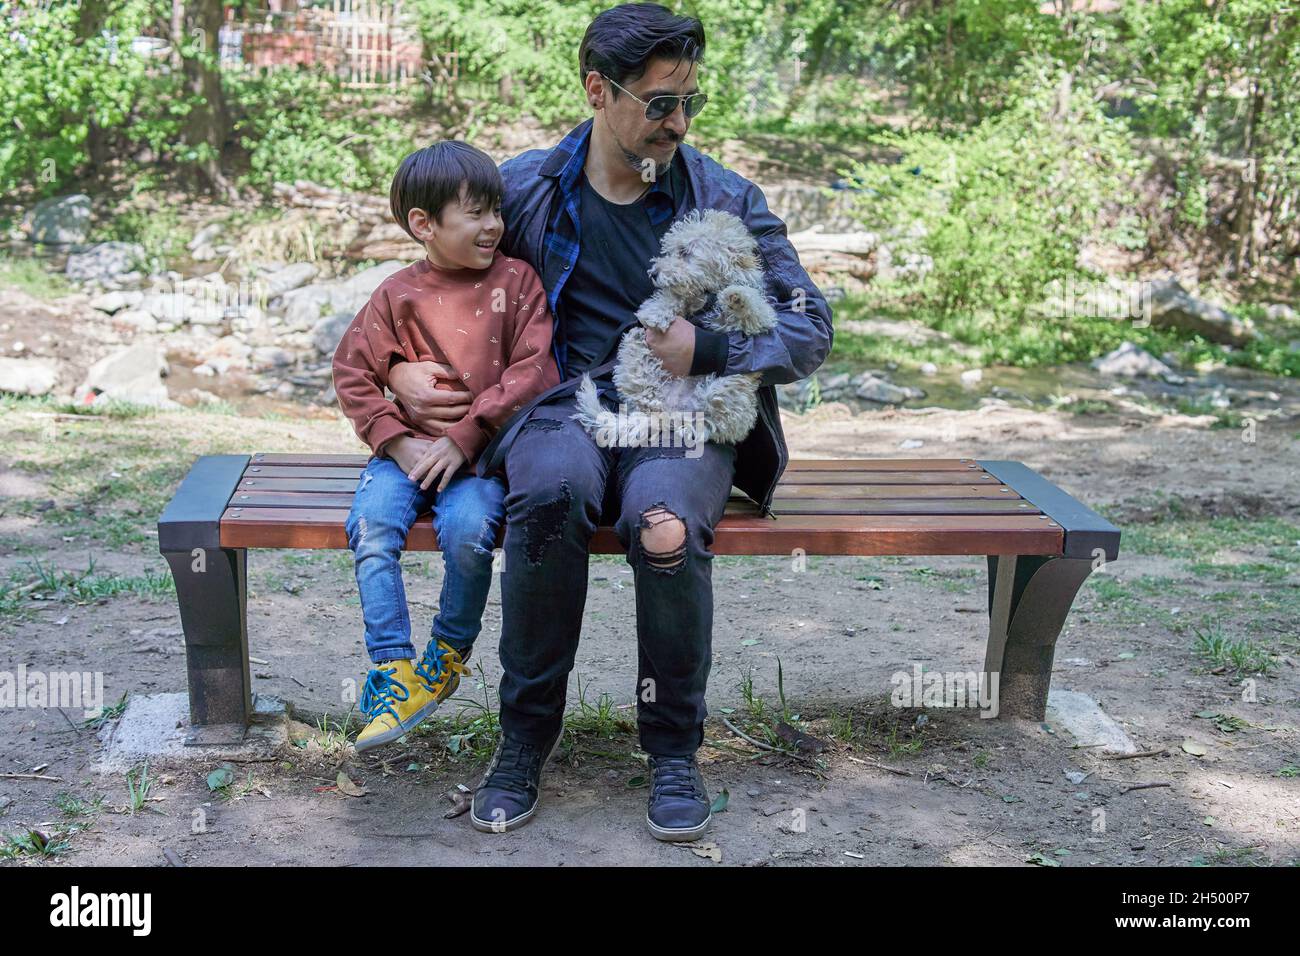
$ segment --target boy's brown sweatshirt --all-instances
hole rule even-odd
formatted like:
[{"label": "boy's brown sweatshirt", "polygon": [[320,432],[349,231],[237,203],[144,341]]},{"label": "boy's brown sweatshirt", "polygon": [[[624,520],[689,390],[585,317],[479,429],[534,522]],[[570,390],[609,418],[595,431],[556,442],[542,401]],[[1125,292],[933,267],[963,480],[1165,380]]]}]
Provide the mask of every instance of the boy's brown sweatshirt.
[{"label": "boy's brown sweatshirt", "polygon": [[469,412],[446,433],[472,464],[499,427],[524,404],[561,380],[551,351],[552,322],[543,285],[531,265],[498,252],[487,269],[447,270],[423,259],[389,276],[377,289],[341,338],[333,359],[333,376],[338,402],[360,438],[379,456],[387,442],[402,435],[433,439],[413,423],[400,403],[384,398],[390,370],[396,362],[432,360],[450,365],[473,396]]}]

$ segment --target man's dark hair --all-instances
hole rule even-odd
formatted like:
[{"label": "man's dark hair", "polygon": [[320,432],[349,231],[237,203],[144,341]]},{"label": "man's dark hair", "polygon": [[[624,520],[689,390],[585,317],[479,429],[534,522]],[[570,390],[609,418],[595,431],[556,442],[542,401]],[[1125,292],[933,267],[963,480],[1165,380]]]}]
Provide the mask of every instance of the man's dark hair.
[{"label": "man's dark hair", "polygon": [[[703,56],[705,48],[704,28],[700,19],[677,15],[662,5],[651,3],[627,3],[601,12],[590,24],[581,43],[579,53],[580,78],[584,85],[588,72],[595,71],[620,84],[634,82],[644,74],[649,60],[657,58],[672,58],[690,63],[698,62]],[[620,91],[613,89],[610,94],[616,99]]]},{"label": "man's dark hair", "polygon": [[467,184],[466,199],[495,205],[502,200],[504,188],[496,163],[484,152],[464,142],[447,140],[439,142],[411,153],[402,160],[390,186],[390,208],[399,225],[415,239],[408,224],[408,214],[413,208],[423,209],[441,225],[441,211],[449,203],[458,201],[463,182]]}]

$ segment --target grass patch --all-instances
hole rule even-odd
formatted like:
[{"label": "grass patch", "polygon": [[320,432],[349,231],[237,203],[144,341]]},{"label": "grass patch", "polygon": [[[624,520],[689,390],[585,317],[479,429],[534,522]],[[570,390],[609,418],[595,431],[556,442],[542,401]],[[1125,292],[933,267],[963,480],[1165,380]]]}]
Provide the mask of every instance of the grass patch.
[{"label": "grass patch", "polygon": [[[1216,554],[1226,551],[1244,552],[1292,567],[1300,566],[1300,527],[1279,518],[1245,518],[1229,517],[1180,519],[1176,516],[1153,524],[1127,523],[1123,525],[1124,547],[1133,553],[1183,559],[1211,563]],[[1177,502],[1170,500],[1171,509],[1178,510]]]},{"label": "grass patch", "polygon": [[1206,630],[1196,628],[1193,649],[1195,654],[1214,668],[1229,668],[1237,674],[1265,674],[1276,668],[1277,664],[1268,650],[1249,639],[1229,639],[1218,628]]},{"label": "grass patch", "polygon": [[31,258],[19,258],[0,254],[0,287],[16,288],[36,298],[43,300],[52,300],[68,294],[75,290],[62,274],[49,271],[42,260]]},{"label": "grass patch", "polygon": [[142,575],[123,575],[97,571],[93,555],[84,571],[69,571],[52,566],[38,559],[25,562],[10,572],[5,596],[0,601],[0,617],[22,618],[33,602],[48,602],[65,603],[84,606],[122,595],[129,595],[153,600],[174,597],[175,587],[169,571],[146,569]]}]

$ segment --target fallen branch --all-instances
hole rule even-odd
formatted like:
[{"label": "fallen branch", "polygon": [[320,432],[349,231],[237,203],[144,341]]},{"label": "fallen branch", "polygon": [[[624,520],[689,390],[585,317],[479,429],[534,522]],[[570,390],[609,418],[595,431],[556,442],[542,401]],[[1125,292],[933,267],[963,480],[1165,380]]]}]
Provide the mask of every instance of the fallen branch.
[{"label": "fallen branch", "polygon": [[1114,760],[1122,760],[1148,757],[1158,755],[1166,752],[1168,748],[1161,748],[1156,750],[1142,751],[1129,754],[1122,754],[1105,756],[1101,759]]},{"label": "fallen branch", "polygon": [[900,776],[913,776],[912,772],[904,769],[896,768],[885,765],[875,760],[858,758],[850,755],[847,756],[849,760],[863,764],[874,766]]},{"label": "fallen branch", "polygon": [[1167,788],[1173,785],[1169,782],[1153,782],[1147,783],[1136,784],[1125,789],[1121,793],[1126,793],[1134,791],[1155,788]]},{"label": "fallen branch", "polygon": [[42,774],[18,773],[0,773],[0,779],[8,779],[17,780],[21,779],[30,780],[39,780],[53,782],[63,782],[62,778],[55,777]]},{"label": "fallen branch", "polygon": [[720,719],[734,734],[749,743],[763,750],[772,752],[783,753],[780,749],[758,741],[744,733],[737,728],[724,716]]}]

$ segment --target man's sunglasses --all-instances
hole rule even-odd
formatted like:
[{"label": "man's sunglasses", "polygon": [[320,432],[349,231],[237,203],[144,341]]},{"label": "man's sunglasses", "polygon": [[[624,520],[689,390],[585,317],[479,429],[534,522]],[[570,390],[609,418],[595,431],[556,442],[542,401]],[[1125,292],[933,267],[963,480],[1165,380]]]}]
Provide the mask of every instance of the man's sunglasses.
[{"label": "man's sunglasses", "polygon": [[682,103],[685,118],[693,118],[702,110],[708,99],[707,93],[697,93],[682,95],[659,95],[646,102],[602,73],[603,78],[635,100],[645,106],[645,116],[648,121],[660,121],[672,114],[677,109],[678,103]]}]

